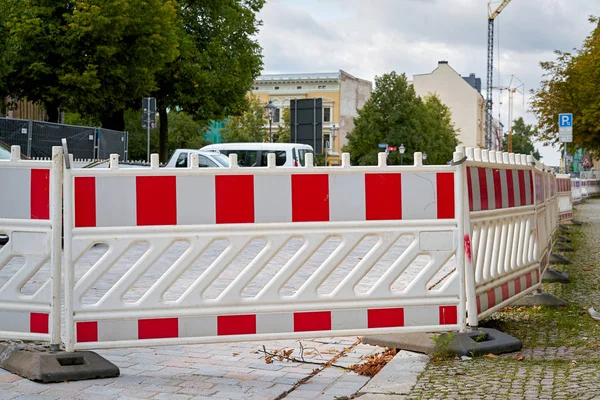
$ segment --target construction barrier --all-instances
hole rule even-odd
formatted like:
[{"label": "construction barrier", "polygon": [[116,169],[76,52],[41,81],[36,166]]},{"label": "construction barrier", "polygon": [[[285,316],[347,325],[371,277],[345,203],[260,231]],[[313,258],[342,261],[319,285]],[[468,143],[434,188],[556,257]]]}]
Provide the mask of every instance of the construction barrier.
[{"label": "construction barrier", "polygon": [[576,205],[580,203],[583,199],[583,197],[581,189],[581,180],[577,178],[573,178],[571,179],[572,185],[571,184],[572,191],[571,196],[573,205]]},{"label": "construction barrier", "polygon": [[558,174],[556,176],[558,188],[559,217],[559,222],[568,221],[572,220],[573,216],[572,181],[569,174]]},{"label": "construction barrier", "polygon": [[0,198],[0,236],[4,237],[4,244],[0,246],[0,338],[45,341],[57,346],[61,343],[61,304],[60,297],[61,279],[62,175],[62,147],[53,147],[52,161],[40,161],[20,160],[21,151],[19,146],[11,146],[11,160],[0,160],[0,187],[2,191]]},{"label": "construction barrier", "polygon": [[[65,342],[67,351],[80,349],[344,335],[465,330],[464,268],[463,165],[423,166],[420,153],[415,153],[416,166],[388,167],[383,152],[376,167],[350,167],[349,155],[344,153],[342,167],[275,168],[275,154],[269,154],[268,168],[237,168],[236,155],[230,155],[232,168],[197,168],[197,157],[187,169],[159,169],[156,154],[149,169],[118,169],[118,157],[112,157],[110,169],[66,169],[64,183],[65,219]],[[204,265],[195,265],[217,241],[226,242]],[[186,249],[167,263],[162,256],[178,242]],[[95,245],[106,246],[105,254],[88,263],[86,257]],[[364,256],[346,262],[367,239],[372,241]],[[166,296],[180,280],[187,280],[186,288],[173,297]],[[241,257],[256,240],[264,244],[252,256]],[[128,251],[143,243],[147,248],[143,255],[127,256]],[[282,254],[291,241],[300,241],[300,246],[286,256]],[[138,285],[150,272],[156,275],[143,287]],[[320,250],[323,258],[315,263],[310,260]],[[337,239],[338,245],[324,246],[329,239]],[[314,164],[307,153],[307,166]],[[297,286],[283,290],[295,281]]]}]

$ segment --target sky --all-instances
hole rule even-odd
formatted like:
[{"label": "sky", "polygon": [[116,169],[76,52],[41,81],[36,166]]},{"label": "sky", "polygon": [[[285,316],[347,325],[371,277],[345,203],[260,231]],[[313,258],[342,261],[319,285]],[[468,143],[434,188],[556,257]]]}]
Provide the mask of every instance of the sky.
[{"label": "sky", "polygon": [[[263,49],[264,73],[332,72],[342,69],[357,77],[373,81],[376,76],[393,71],[406,74],[410,80],[413,75],[432,72],[440,60],[445,60],[463,77],[474,72],[482,81],[482,93],[485,97],[487,57],[488,0],[268,0],[259,16],[263,23],[258,39]],[[554,60],[554,50],[571,51],[580,46],[592,29],[588,21],[589,15],[600,15],[600,0],[512,0],[496,20],[494,58],[494,86],[521,85],[514,97],[513,118],[523,117],[528,124],[536,124],[536,117],[529,109],[530,91],[539,87],[542,76],[540,61]],[[495,91],[493,116],[508,126],[508,93]],[[537,146],[546,165],[559,165],[558,150],[540,143]],[[501,1],[493,1],[492,7],[497,7]]]}]

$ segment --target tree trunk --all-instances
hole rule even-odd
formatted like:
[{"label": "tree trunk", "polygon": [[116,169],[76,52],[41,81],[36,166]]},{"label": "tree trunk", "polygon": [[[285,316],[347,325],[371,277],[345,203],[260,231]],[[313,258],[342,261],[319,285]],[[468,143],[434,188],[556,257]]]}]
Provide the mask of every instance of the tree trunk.
[{"label": "tree trunk", "polygon": [[166,163],[168,160],[169,151],[168,140],[168,114],[166,108],[167,107],[159,106],[159,130],[160,134],[159,139],[159,158],[161,163]]},{"label": "tree trunk", "polygon": [[112,112],[103,114],[99,117],[103,128],[108,129],[119,131],[124,131],[125,129],[124,110],[120,110]]},{"label": "tree trunk", "polygon": [[44,106],[48,117],[48,121],[51,122],[58,123],[60,118],[60,113],[58,107],[49,104],[45,104]]}]

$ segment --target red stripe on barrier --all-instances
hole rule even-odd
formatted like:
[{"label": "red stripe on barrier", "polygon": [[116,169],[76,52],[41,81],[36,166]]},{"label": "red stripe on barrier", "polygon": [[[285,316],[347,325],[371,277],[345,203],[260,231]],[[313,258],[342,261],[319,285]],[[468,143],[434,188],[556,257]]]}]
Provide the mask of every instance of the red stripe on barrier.
[{"label": "red stripe on barrier", "polygon": [[30,219],[43,219],[45,220],[50,218],[50,209],[49,211],[50,203],[50,169],[32,169],[30,179]]},{"label": "red stripe on barrier", "polygon": [[502,192],[500,169],[495,169],[492,171],[493,173],[494,190],[495,198],[495,203],[496,209],[500,209],[503,207],[502,202]]},{"label": "red stripe on barrier", "polygon": [[518,278],[514,280],[515,292],[515,294],[517,294],[521,292],[521,282],[520,278]]},{"label": "red stripe on barrier", "polygon": [[450,325],[458,323],[457,310],[457,306],[439,306],[439,321],[440,325]]},{"label": "red stripe on barrier", "polygon": [[366,212],[366,220],[397,220],[402,219],[402,202],[401,195],[402,191],[400,174],[365,174],[365,190]]},{"label": "red stripe on barrier", "polygon": [[74,221],[75,227],[96,227],[96,196],[95,177],[75,177],[74,182],[74,200],[75,214]]},{"label": "red stripe on barrier", "polygon": [[329,221],[329,176],[326,174],[312,174],[308,175],[292,175],[291,179],[292,185],[292,222],[310,222]]},{"label": "red stripe on barrier", "polygon": [[[540,281],[540,270],[538,269],[537,268],[536,273],[537,283],[541,282]],[[548,257],[548,255],[545,256]]]},{"label": "red stripe on barrier", "polygon": [[136,176],[136,213],[138,226],[159,225],[177,225],[176,176]]},{"label": "red stripe on barrier", "polygon": [[488,310],[496,305],[496,298],[495,291],[494,289],[488,292],[487,291],[488,305]]},{"label": "red stripe on barrier", "polygon": [[320,312],[300,312],[294,313],[294,332],[316,331],[320,331],[331,330],[331,311],[322,311]]},{"label": "red stripe on barrier", "polygon": [[533,274],[529,273],[527,274],[526,275],[526,287],[529,288],[532,286],[532,275]]},{"label": "red stripe on barrier", "polygon": [[489,209],[489,203],[487,187],[487,176],[485,168],[478,168],[478,174],[480,194],[481,206],[482,211]]},{"label": "red stripe on barrier", "polygon": [[95,320],[91,322],[77,322],[76,327],[77,342],[81,343],[86,342],[98,342],[98,324]]},{"label": "red stripe on barrier", "polygon": [[455,201],[454,178],[454,173],[436,173],[437,199],[437,219],[453,219],[455,216]]},{"label": "red stripe on barrier", "polygon": [[524,174],[526,172],[523,170],[518,170],[517,173],[518,173],[518,177],[520,193],[520,202],[521,206],[527,205],[526,198],[526,190]]},{"label": "red stripe on barrier", "polygon": [[477,313],[480,314],[481,312],[481,296],[477,296],[476,298],[477,306]]},{"label": "red stripe on barrier", "polygon": [[248,315],[239,315],[217,316],[217,335],[233,335],[256,334],[256,315],[252,314]]},{"label": "red stripe on barrier", "polygon": [[513,171],[507,168],[506,172],[508,197],[508,206],[510,207],[514,207],[515,205],[514,184],[512,173]]},{"label": "red stripe on barrier", "polygon": [[471,172],[471,167],[467,167],[467,178],[468,192],[469,206],[469,210],[473,212],[473,196]]},{"label": "red stripe on barrier", "polygon": [[251,175],[224,175],[215,177],[216,224],[239,223],[254,223],[255,219],[254,202],[254,177]]},{"label": "red stripe on barrier", "polygon": [[34,333],[49,334],[49,314],[43,313],[30,313],[30,332]]},{"label": "red stripe on barrier", "polygon": [[157,319],[142,319],[138,320],[138,339],[150,339],[173,338],[178,337],[178,318],[161,318]]},{"label": "red stripe on barrier", "polygon": [[400,327],[404,325],[404,308],[390,308],[386,309],[368,309],[368,328]]},{"label": "red stripe on barrier", "polygon": [[502,301],[504,301],[508,299],[509,297],[509,290],[508,283],[506,283],[501,286],[502,296]]}]

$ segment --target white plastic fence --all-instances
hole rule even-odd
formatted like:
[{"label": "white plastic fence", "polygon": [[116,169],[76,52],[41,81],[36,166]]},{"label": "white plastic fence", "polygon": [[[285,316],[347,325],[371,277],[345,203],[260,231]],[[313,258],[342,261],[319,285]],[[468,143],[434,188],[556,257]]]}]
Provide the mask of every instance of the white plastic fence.
[{"label": "white plastic fence", "polygon": [[[77,349],[341,335],[356,335],[393,332],[463,330],[465,326],[463,223],[463,166],[423,166],[418,152],[415,166],[387,167],[383,153],[378,167],[349,167],[349,155],[344,153],[342,167],[276,168],[274,155],[269,155],[267,169],[238,168],[233,154],[230,169],[197,168],[197,159],[186,169],[158,169],[158,159],[153,155],[151,168],[118,169],[118,159],[113,156],[109,170],[75,169],[65,171],[65,253],[66,349]],[[178,242],[186,249],[165,265],[162,256]],[[217,240],[226,244],[208,261],[202,259]],[[106,247],[104,254],[90,262],[85,261],[95,245]],[[143,255],[128,259],[128,251],[141,244],[147,246]],[[252,256],[242,256],[256,240],[264,244]],[[366,239],[373,241],[361,258],[354,254]],[[291,241],[300,241],[299,247],[287,254],[282,254]],[[175,286],[184,282],[184,289],[169,297]],[[310,261],[317,252],[325,253],[319,262]],[[329,239],[337,239],[338,245],[324,246]]]},{"label": "white plastic fence", "polygon": [[53,156],[51,161],[40,161],[20,160],[20,146],[11,146],[11,160],[0,160],[0,235],[5,235],[9,241],[0,248],[0,338],[7,339],[40,340],[56,345],[61,344],[61,305],[60,296],[61,280],[62,168],[62,148],[53,147]]},{"label": "white plastic fence", "polygon": [[573,216],[573,194],[572,181],[569,174],[558,174],[556,176],[558,188],[559,217],[560,222],[572,220]]}]

